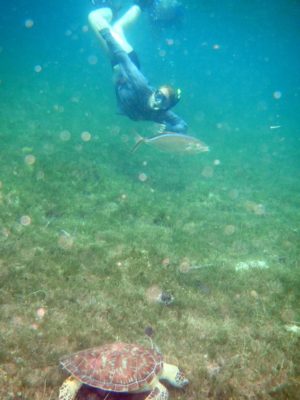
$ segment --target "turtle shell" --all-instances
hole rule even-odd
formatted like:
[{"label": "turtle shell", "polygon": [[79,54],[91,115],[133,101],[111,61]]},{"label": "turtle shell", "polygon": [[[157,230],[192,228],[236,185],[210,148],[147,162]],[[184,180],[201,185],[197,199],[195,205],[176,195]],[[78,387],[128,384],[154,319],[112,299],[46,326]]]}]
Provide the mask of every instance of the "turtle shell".
[{"label": "turtle shell", "polygon": [[144,389],[161,372],[163,365],[162,355],[153,349],[149,349],[135,344],[117,343],[112,343],[78,352],[61,359],[61,366],[82,383],[99,389],[118,392],[131,392]]}]

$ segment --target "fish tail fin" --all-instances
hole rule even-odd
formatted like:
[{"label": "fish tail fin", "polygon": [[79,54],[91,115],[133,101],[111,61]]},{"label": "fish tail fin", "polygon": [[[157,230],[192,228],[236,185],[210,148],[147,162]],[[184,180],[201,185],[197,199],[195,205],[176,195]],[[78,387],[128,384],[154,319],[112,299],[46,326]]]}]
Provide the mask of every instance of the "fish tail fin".
[{"label": "fish tail fin", "polygon": [[145,142],[144,136],[143,138],[142,136],[137,134],[136,137],[136,142],[132,149],[131,148],[131,153],[132,153],[136,152],[138,148],[139,148],[141,144]]}]

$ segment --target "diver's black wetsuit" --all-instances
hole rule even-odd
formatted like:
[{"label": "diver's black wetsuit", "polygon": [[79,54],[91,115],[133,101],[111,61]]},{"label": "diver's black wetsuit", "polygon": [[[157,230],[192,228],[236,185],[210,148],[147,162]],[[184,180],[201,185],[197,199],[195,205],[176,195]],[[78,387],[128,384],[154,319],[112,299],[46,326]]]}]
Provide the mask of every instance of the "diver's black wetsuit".
[{"label": "diver's black wetsuit", "polygon": [[153,110],[148,103],[150,95],[156,90],[149,85],[147,80],[127,53],[121,49],[111,34],[107,27],[99,32],[107,44],[112,56],[113,65],[119,67],[118,76],[115,85],[116,94],[120,111],[133,120],[146,120],[153,121],[157,123],[166,125],[164,131],[181,133],[185,133],[187,129],[186,122],[170,110]]}]

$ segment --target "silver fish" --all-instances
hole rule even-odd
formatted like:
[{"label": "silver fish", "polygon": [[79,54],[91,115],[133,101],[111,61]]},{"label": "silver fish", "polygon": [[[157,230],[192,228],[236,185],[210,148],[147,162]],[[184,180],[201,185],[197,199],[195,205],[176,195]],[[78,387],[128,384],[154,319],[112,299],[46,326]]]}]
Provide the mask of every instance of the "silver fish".
[{"label": "silver fish", "polygon": [[209,151],[209,147],[204,143],[195,137],[183,134],[170,132],[165,132],[165,133],[153,136],[149,138],[144,137],[140,137],[131,152],[135,152],[143,143],[155,147],[160,150],[166,152],[186,154],[195,154]]}]

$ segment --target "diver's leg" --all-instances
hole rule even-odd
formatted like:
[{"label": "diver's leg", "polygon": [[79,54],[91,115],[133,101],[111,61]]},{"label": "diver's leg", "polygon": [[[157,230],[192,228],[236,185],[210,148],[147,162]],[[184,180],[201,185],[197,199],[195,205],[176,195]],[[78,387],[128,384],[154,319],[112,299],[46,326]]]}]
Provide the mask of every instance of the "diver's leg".
[{"label": "diver's leg", "polygon": [[113,25],[114,29],[121,29],[125,28],[129,26],[137,20],[141,13],[141,9],[139,6],[135,5],[132,5],[125,14],[116,21]]},{"label": "diver's leg", "polygon": [[102,47],[108,52],[108,50],[107,46],[100,33],[101,30],[105,28],[111,28],[110,23],[112,19],[113,15],[112,11],[109,7],[105,7],[93,11],[89,13],[88,18],[90,25],[95,33]]},{"label": "diver's leg", "polygon": [[139,6],[134,5],[119,19],[111,27],[110,23],[112,19],[112,10],[109,8],[102,8],[91,12],[88,17],[90,24],[101,44],[104,49],[108,52],[107,46],[100,33],[99,33],[102,29],[109,28],[114,38],[123,50],[127,53],[132,53],[133,49],[126,39],[123,31],[123,27],[129,26],[131,24],[138,18],[141,13],[141,10]]},{"label": "diver's leg", "polygon": [[124,32],[124,28],[128,27],[129,26],[137,20],[141,13],[141,8],[136,5],[132,5],[126,13],[115,22],[112,27],[111,32],[116,41],[118,42],[122,49],[128,53],[128,54],[132,52],[133,50],[132,46],[129,44],[125,36]]}]

